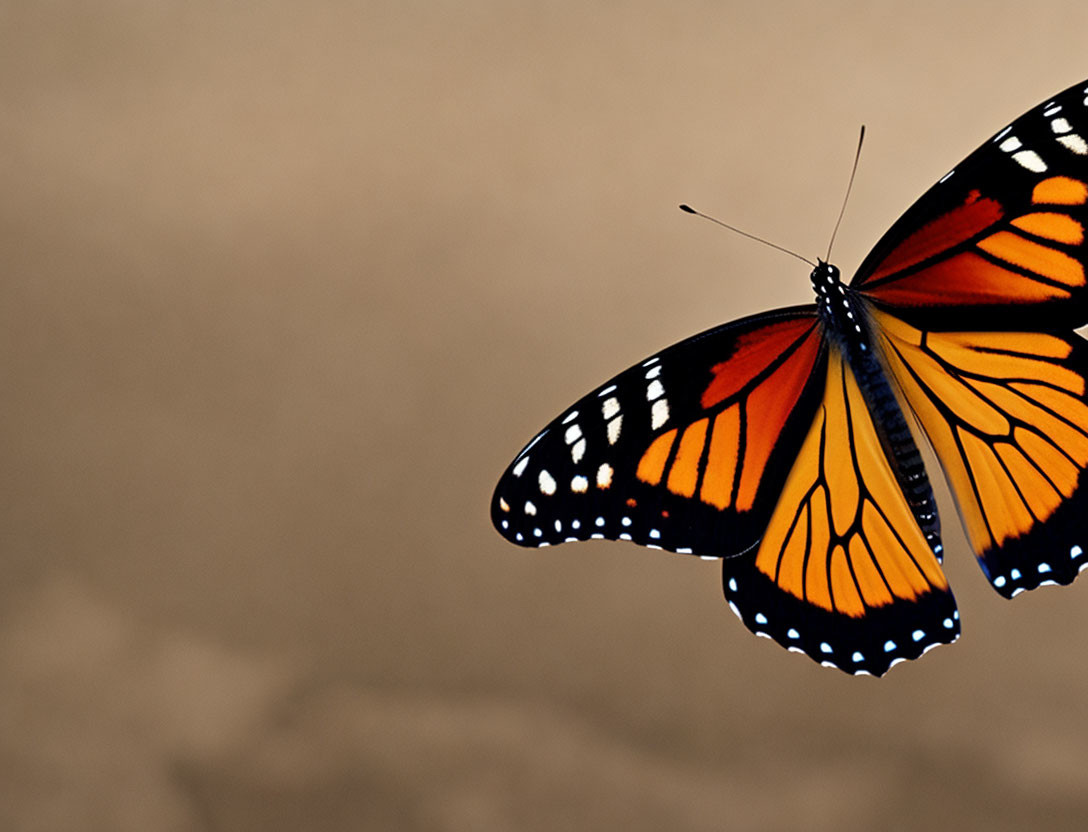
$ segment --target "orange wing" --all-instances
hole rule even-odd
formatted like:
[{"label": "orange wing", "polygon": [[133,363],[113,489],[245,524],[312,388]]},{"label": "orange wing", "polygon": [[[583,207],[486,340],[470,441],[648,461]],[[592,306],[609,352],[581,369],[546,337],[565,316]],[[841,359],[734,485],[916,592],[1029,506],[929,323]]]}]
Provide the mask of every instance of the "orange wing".
[{"label": "orange wing", "polygon": [[1080,258],[1069,252],[1084,243],[1083,207],[1088,199],[1088,189],[1082,181],[1054,176],[1035,185],[1029,210],[1016,212],[996,200],[971,190],[964,202],[905,238],[874,271],[856,284],[859,291],[873,299],[895,307],[918,307],[1020,304],[1070,300],[1074,291],[1085,288],[1085,272]]},{"label": "orange wing", "polygon": [[710,368],[712,379],[699,398],[705,415],[697,421],[659,433],[639,460],[636,475],[641,482],[655,486],[661,485],[674,494],[698,499],[719,509],[733,507],[739,511],[751,511],[768,461],[809,380],[820,351],[821,339],[813,319],[795,318],[773,324],[739,338],[732,356]]},{"label": "orange wing", "polygon": [[696,335],[623,372],[571,406],[517,455],[499,482],[492,503],[493,523],[506,538],[524,546],[541,546],[591,538],[631,540],[644,545],[708,557],[730,555],[751,549],[762,535],[790,466],[818,403],[824,356],[823,337],[813,305],[758,315]]},{"label": "orange wing", "polygon": [[724,562],[726,595],[735,611],[750,628],[823,662],[851,672],[883,673],[898,660],[917,657],[929,647],[954,640],[959,631],[954,601],[939,563],[898,484],[856,380],[837,348],[830,348],[823,402],[806,436],[753,562],[735,558]]},{"label": "orange wing", "polygon": [[883,308],[926,329],[971,328],[981,331],[1070,328],[1088,323],[1088,286],[1084,267],[1088,260],[1085,230],[1088,225],[1088,140],[1084,84],[1078,84],[1034,108],[997,133],[933,186],[888,230],[861,265],[850,285]]},{"label": "orange wing", "polygon": [[874,311],[883,358],[905,405],[914,413],[936,451],[956,499],[970,541],[995,589],[1009,597],[1045,583],[1069,583],[1085,565],[1075,521],[1082,519],[1087,499],[1081,485],[1088,458],[1088,403],[1086,399],[1087,348],[1078,336],[1033,332],[964,333],[923,331],[885,312]]}]

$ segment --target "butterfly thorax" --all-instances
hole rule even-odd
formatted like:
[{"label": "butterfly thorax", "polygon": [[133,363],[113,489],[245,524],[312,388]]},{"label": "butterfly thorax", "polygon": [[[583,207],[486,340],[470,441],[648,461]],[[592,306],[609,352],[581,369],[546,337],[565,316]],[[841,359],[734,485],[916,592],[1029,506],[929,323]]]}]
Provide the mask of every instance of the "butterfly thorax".
[{"label": "butterfly thorax", "polygon": [[818,311],[826,332],[842,346],[848,358],[853,359],[852,353],[869,351],[867,335],[863,328],[864,316],[858,308],[860,302],[855,292],[843,283],[839,268],[819,260],[810,277],[816,294]]},{"label": "butterfly thorax", "polygon": [[869,382],[876,382],[884,375],[872,347],[865,302],[857,292],[842,282],[839,268],[819,260],[810,277],[816,294],[818,314],[826,337],[840,349],[863,387]]}]

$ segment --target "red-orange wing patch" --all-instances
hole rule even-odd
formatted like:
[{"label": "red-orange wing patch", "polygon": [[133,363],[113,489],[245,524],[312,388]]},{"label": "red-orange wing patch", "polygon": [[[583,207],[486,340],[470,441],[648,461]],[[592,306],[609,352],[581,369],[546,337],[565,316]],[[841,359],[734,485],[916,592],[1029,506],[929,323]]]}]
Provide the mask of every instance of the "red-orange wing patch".
[{"label": "red-orange wing patch", "polygon": [[903,238],[871,271],[860,273],[853,285],[865,295],[883,305],[895,307],[922,307],[1019,305],[1069,301],[1086,286],[1084,263],[1085,206],[1088,196],[1084,183],[1065,177],[1050,177],[1034,185],[1029,203],[1013,208],[973,191],[959,204]]}]

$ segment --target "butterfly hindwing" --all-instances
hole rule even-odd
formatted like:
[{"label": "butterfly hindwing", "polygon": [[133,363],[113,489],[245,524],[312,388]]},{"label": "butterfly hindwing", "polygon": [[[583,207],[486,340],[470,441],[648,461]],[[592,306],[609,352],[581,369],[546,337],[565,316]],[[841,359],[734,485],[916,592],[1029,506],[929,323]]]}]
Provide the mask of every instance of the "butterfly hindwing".
[{"label": "butterfly hindwing", "polygon": [[755,557],[727,558],[723,563],[724,592],[733,610],[749,628],[815,660],[849,672],[882,675],[895,661],[915,658],[930,647],[954,640],[960,632],[955,604],[934,549],[940,547],[920,529],[886,455],[858,382],[836,346],[829,347],[824,393]]},{"label": "butterfly hindwing", "polygon": [[758,542],[819,397],[819,385],[812,381],[826,357],[814,308],[808,306],[786,309],[738,321],[690,338],[636,365],[581,399],[544,429],[513,461],[498,484],[492,502],[492,522],[506,538],[521,545],[538,546],[591,538],[624,539],[679,552],[715,557],[743,552]]},{"label": "butterfly hindwing", "polygon": [[923,327],[961,326],[966,319],[978,330],[1073,327],[1088,323],[1088,292],[1085,275],[1085,229],[1088,224],[1088,92],[1083,82],[1024,114],[965,159],[918,200],[880,240],[858,270],[851,285],[872,301]]},{"label": "butterfly hindwing", "polygon": [[1088,508],[1088,489],[1084,485],[1088,456],[1088,345],[1076,334],[1033,332],[949,332],[920,330],[885,312],[873,311],[886,365],[908,407],[915,413],[938,456],[957,502],[970,542],[994,588],[1008,597],[1046,583],[1069,584],[1087,563],[1088,536],[1083,532],[1083,517]]}]

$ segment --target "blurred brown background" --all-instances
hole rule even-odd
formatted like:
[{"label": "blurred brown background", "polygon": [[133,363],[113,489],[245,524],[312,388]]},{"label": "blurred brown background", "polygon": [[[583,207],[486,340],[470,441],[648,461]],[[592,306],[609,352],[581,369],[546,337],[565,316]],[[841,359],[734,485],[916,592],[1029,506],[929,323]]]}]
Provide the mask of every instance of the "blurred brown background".
[{"label": "blurred brown background", "polygon": [[518,551],[490,530],[486,509],[493,482],[520,445],[570,401],[645,354],[722,320],[811,297],[803,265],[676,211],[682,200],[809,255],[823,252],[844,188],[859,124],[871,131],[835,258],[847,273],[906,205],[976,145],[1028,107],[1088,75],[1088,5],[1069,2],[582,3],[412,2],[53,2],[0,4],[0,380],[3,399],[0,618],[0,828],[23,830],[736,830],[1085,829],[1088,809],[1088,583],[1005,602],[988,588],[965,548],[951,505],[944,501],[949,572],[964,616],[964,638],[879,680],[846,678],[749,635],[723,605],[717,566],[613,543]]}]

